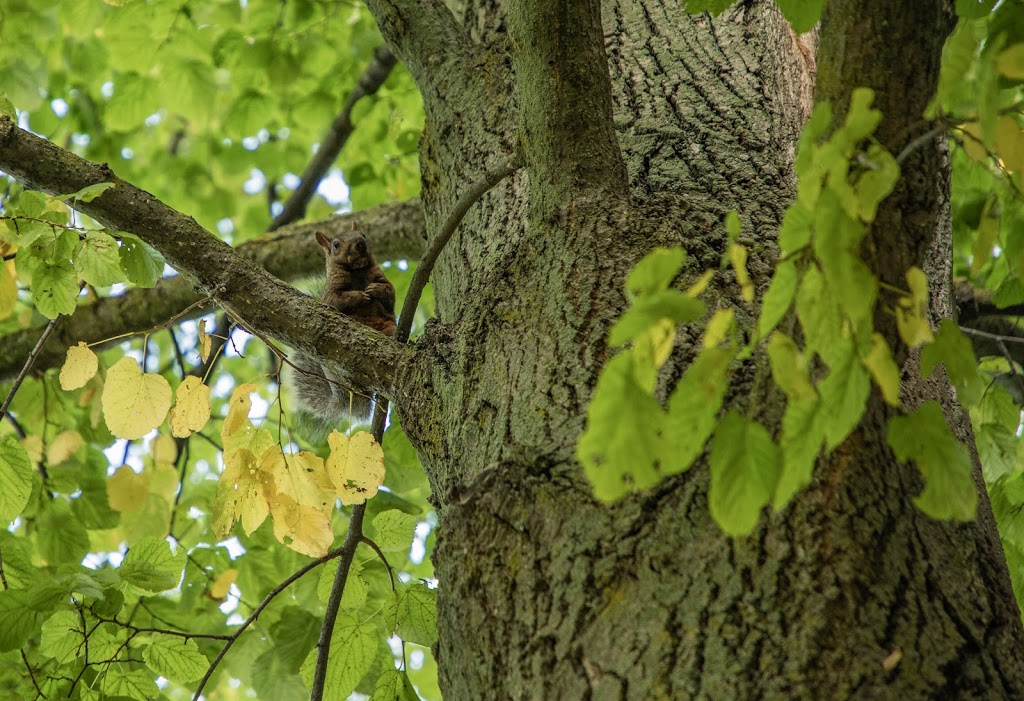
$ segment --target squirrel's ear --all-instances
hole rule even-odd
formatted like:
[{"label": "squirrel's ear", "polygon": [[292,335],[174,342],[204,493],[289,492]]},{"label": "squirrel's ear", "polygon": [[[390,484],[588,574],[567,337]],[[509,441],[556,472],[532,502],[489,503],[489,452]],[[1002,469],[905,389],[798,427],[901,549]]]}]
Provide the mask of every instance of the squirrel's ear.
[{"label": "squirrel's ear", "polygon": [[330,251],[331,247],[330,241],[321,231],[316,231],[315,236],[318,243],[321,247],[327,251]]}]

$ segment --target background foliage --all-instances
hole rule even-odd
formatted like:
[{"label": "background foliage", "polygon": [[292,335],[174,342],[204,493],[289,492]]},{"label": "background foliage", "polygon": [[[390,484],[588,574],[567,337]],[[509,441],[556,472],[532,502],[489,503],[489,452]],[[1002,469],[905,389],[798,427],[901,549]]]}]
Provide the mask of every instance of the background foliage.
[{"label": "background foliage", "polygon": [[[899,405],[897,365],[872,325],[876,308],[897,318],[906,345],[922,347],[922,372],[942,363],[969,412],[1018,598],[1024,595],[1024,469],[1020,439],[1022,332],[1017,321],[1024,303],[1024,116],[1024,10],[1019,2],[956,2],[961,22],[946,47],[940,88],[920,137],[908,136],[907,150],[922,146],[918,138],[948,138],[952,148],[955,264],[961,308],[986,311],[933,330],[926,324],[920,272],[909,271],[905,286],[889,290],[858,265],[861,241],[877,204],[896,183],[903,154],[887,153],[870,139],[880,116],[866,93],[830,114],[819,108],[805,132],[798,166],[802,188],[779,237],[784,257],[764,298],[743,282],[748,239],[739,220],[729,220],[730,248],[722,257],[761,312],[757,329],[741,329],[730,313],[716,312],[704,326],[704,349],[664,407],[653,397],[657,368],[668,355],[676,325],[705,318],[701,283],[685,291],[672,285],[684,252],[660,251],[643,261],[627,282],[633,304],[611,333],[610,343],[625,349],[606,366],[578,452],[599,497],[610,501],[688,467],[706,448],[711,452],[711,512],[726,531],[739,536],[752,528],[764,508],[781,509],[808,480],[817,452],[834,448],[860,420],[872,381],[892,405]],[[223,646],[234,644],[204,689],[213,698],[305,699],[312,651],[335,568],[281,544],[272,519],[247,532],[244,518],[224,541],[213,518],[232,391],[253,382],[252,432],[288,449],[308,448],[287,424],[294,404],[280,377],[278,357],[237,329],[214,361],[204,359],[205,332],[227,333],[227,321],[212,314],[200,321],[174,321],[99,354],[98,373],[79,383],[51,371],[17,387],[0,432],[0,537],[0,698],[189,698]],[[0,7],[0,110],[36,133],[102,163],[236,245],[266,232],[381,40],[361,3],[128,0],[108,3],[6,0]],[[361,545],[345,592],[328,682],[333,699],[357,690],[375,699],[439,698],[433,659],[432,525],[426,477],[400,427],[392,423],[384,442],[385,487],[368,505],[369,534],[381,552]],[[50,199],[6,179],[0,233],[0,334],[36,327],[107,296],[172,275],[159,254],[129,232],[109,232],[73,210],[75,200],[101,196],[99,189]],[[398,66],[378,93],[357,103],[354,131],[334,172],[306,212],[310,220],[416,195],[422,108],[409,76]],[[103,398],[114,367],[127,356],[137,360],[153,387],[146,408],[196,373],[211,387],[211,420],[189,438],[167,425],[130,439],[114,437]],[[917,461],[927,483],[917,505],[935,517],[970,518],[975,508],[963,452],[929,405],[891,422],[890,442],[898,457]],[[790,402],[781,434],[774,437],[751,416],[718,413],[732,361],[762,350],[770,359],[770,377]],[[824,3],[778,2],[798,32],[814,26]],[[402,297],[409,275],[405,262],[391,260],[388,273]],[[330,523],[336,544],[347,528],[347,509],[337,509]],[[688,10],[721,12],[730,2],[687,2]]]}]

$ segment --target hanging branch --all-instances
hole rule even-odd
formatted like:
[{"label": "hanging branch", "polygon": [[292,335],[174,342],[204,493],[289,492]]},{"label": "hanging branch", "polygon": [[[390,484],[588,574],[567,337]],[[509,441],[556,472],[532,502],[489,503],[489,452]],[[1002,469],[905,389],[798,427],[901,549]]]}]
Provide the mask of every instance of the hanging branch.
[{"label": "hanging branch", "polygon": [[354,125],[351,118],[353,109],[362,98],[375,94],[387,79],[397,61],[386,47],[378,47],[373,53],[373,58],[365,70],[321,141],[317,151],[302,174],[300,184],[285,203],[282,211],[269,226],[268,231],[272,231],[303,218],[307,207],[322,179],[354,131]]},{"label": "hanging branch", "polygon": [[[486,193],[503,179],[520,168],[518,160],[514,159],[507,164],[493,171],[489,171],[460,198],[419,263],[402,308],[396,338],[401,344],[407,342],[416,307],[436,260],[471,207]],[[311,701],[322,701],[332,634],[351,565],[358,544],[364,540],[362,527],[366,506],[365,502],[354,507],[345,540],[341,548],[341,554],[326,609],[317,645],[317,656],[310,696]],[[382,442],[388,408],[387,400],[377,395],[371,431],[378,444]]]}]

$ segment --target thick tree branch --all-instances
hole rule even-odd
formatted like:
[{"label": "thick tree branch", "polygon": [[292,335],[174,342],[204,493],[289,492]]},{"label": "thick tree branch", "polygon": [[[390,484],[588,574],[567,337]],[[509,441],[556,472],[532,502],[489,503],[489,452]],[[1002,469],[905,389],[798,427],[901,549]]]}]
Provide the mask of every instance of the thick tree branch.
[{"label": "thick tree branch", "polygon": [[344,384],[394,398],[400,386],[400,372],[409,365],[415,353],[407,347],[388,339],[288,286],[198,225],[193,218],[181,215],[151,195],[116,177],[108,166],[90,162],[16,126],[7,116],[0,117],[0,168],[29,187],[53,194],[69,194],[96,183],[111,182],[116,185],[91,202],[79,202],[77,208],[109,227],[134,232],[161,252],[170,264],[204,290],[242,324],[269,337],[307,351],[326,362]]},{"label": "thick tree branch", "polygon": [[993,292],[986,290],[977,290],[967,281],[958,281],[954,287],[954,293],[957,305],[958,323],[974,326],[975,320],[985,317],[1024,317],[1024,304],[1015,304],[1000,308],[992,302]]},{"label": "thick tree branch", "polygon": [[581,187],[620,197],[627,195],[627,177],[612,118],[611,84],[604,45],[599,0],[510,0],[508,11],[509,28],[521,117],[522,141],[531,178],[553,188],[558,202],[564,205]]},{"label": "thick tree branch", "polygon": [[[422,253],[425,232],[422,208],[418,199],[384,205],[357,213],[338,216],[322,221],[284,227],[278,231],[240,245],[236,250],[280,279],[293,281],[323,273],[323,254],[312,235],[319,229],[331,235],[350,231],[354,225],[364,233],[378,260],[414,259]],[[33,366],[36,372],[62,364],[67,347],[81,341],[91,344],[154,328],[187,309],[206,296],[196,291],[188,279],[181,277],[165,278],[153,289],[131,289],[120,296],[100,299],[94,304],[80,308],[74,315],[65,318],[40,352]],[[38,340],[42,327],[35,327],[0,337],[5,352],[0,355],[0,382],[16,376]],[[179,318],[188,319],[209,313],[209,308],[196,307]],[[104,347],[118,343],[119,339],[98,346]]]},{"label": "thick tree branch", "polygon": [[387,48],[380,47],[375,50],[370,64],[359,78],[355,87],[348,96],[339,114],[335,119],[320,143],[319,148],[302,175],[300,184],[287,200],[280,215],[274,219],[268,230],[273,231],[304,217],[308,205],[322,179],[355,129],[351,117],[353,108],[362,98],[376,93],[383,84],[396,64],[396,58]]},{"label": "thick tree branch", "polygon": [[367,0],[367,5],[390,49],[407,68],[424,95],[450,92],[444,86],[466,82],[471,78],[470,70],[475,48],[442,0]]}]

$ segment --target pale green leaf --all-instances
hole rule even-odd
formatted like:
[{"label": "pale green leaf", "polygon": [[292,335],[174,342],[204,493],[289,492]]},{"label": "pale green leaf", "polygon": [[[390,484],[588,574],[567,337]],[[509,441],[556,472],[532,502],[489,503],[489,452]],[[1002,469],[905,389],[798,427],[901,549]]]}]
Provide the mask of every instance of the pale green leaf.
[{"label": "pale green leaf", "polygon": [[866,407],[867,399],[870,393],[870,376],[856,355],[853,344],[848,340],[843,340],[837,347],[837,351],[832,360],[828,376],[817,385],[821,401],[821,409],[827,425],[826,432],[826,449],[831,450],[841,443],[859,423]]},{"label": "pale green leaf", "polygon": [[868,355],[862,358],[862,362],[869,371],[882,392],[884,400],[892,406],[900,406],[900,371],[893,358],[891,350],[882,335],[876,332],[872,338],[872,347]]},{"label": "pale green leaf", "polygon": [[819,410],[820,403],[817,399],[806,401],[790,401],[783,416],[782,435],[780,441],[782,467],[780,473],[773,500],[773,506],[778,511],[784,508],[798,491],[810,483],[816,460],[823,444],[825,433],[825,425]]},{"label": "pale green leaf", "polygon": [[760,317],[758,323],[758,332],[759,338],[765,338],[778,324],[784,317],[790,308],[796,293],[798,277],[795,261],[789,260],[780,263],[776,269],[770,285],[763,298]]},{"label": "pale green leaf", "polygon": [[429,647],[437,641],[436,622],[436,607],[437,591],[429,588],[422,581],[406,585],[401,583],[391,595],[386,610],[386,617],[394,633],[405,641],[417,643]]},{"label": "pale green leaf", "polygon": [[40,652],[50,658],[55,659],[59,663],[72,662],[85,642],[81,615],[76,611],[67,610],[55,613],[43,623],[41,633]]},{"label": "pale green leaf", "polygon": [[662,437],[658,450],[661,472],[666,475],[681,473],[688,470],[703,450],[717,423],[717,416],[728,386],[727,376],[730,362],[734,356],[730,348],[712,347],[702,351],[686,371],[673,391],[668,403],[668,412]]},{"label": "pale green leaf", "polygon": [[75,312],[79,289],[75,272],[70,262],[64,261],[53,263],[43,261],[32,272],[32,295],[38,311],[49,319],[54,319],[60,314],[69,315]]},{"label": "pale green leaf", "polygon": [[[324,699],[344,699],[348,697],[371,668],[377,655],[380,635],[375,624],[371,622],[363,622],[354,612],[342,611],[337,618],[332,635],[329,661],[326,672]],[[317,649],[315,646],[307,656],[300,671],[307,686],[311,684],[316,662]]]},{"label": "pale green leaf", "polygon": [[637,263],[627,278],[626,287],[629,292],[639,296],[648,295],[667,288],[679,272],[686,258],[686,253],[681,247],[673,248],[658,248],[653,250]]},{"label": "pale green leaf", "polygon": [[780,332],[775,332],[766,345],[766,351],[769,357],[774,381],[790,399],[800,400],[813,399],[818,396],[808,374],[806,360],[793,340]]},{"label": "pale green leaf", "polygon": [[143,658],[150,669],[157,674],[179,684],[186,684],[200,679],[209,667],[209,660],[200,651],[194,640],[165,635],[158,635],[143,652]]},{"label": "pale green leaf", "polygon": [[136,236],[125,232],[116,232],[121,241],[119,252],[121,265],[130,282],[141,287],[154,287],[156,283],[162,276],[164,264],[162,256]]},{"label": "pale green leaf", "polygon": [[407,675],[403,670],[391,669],[384,672],[377,680],[370,701],[419,701],[419,697],[413,687]]},{"label": "pale green leaf", "polygon": [[758,423],[748,420],[736,411],[729,411],[716,430],[711,449],[710,462],[711,481],[708,496],[711,515],[723,530],[732,537],[750,533],[758,521],[761,511],[775,492],[780,470],[780,452],[765,428]]},{"label": "pale green leaf", "polygon": [[114,664],[106,667],[106,673],[103,679],[102,688],[104,698],[113,697],[126,697],[140,701],[151,701],[159,696],[160,691],[151,674],[144,669],[124,664]]},{"label": "pale green leaf", "polygon": [[89,231],[81,242],[75,256],[75,265],[78,272],[85,281],[91,285],[98,287],[105,287],[116,283],[125,281],[126,277],[121,267],[119,248],[114,238],[105,233],[96,231]]},{"label": "pale green leaf", "polygon": [[383,552],[409,552],[419,519],[396,509],[392,509],[383,512],[374,517],[372,523],[377,532],[374,541]]},{"label": "pale green leaf", "polygon": [[912,414],[891,419],[888,431],[888,442],[899,460],[915,462],[925,481],[925,488],[913,501],[925,513],[937,519],[951,519],[966,521],[974,518],[977,501],[977,489],[971,474],[971,462],[965,446],[956,439],[950,431],[939,402],[928,401]]},{"label": "pale green leaf", "polygon": [[123,581],[141,594],[155,594],[175,587],[180,581],[186,558],[184,550],[179,547],[176,552],[172,552],[170,544],[164,539],[153,537],[145,537],[129,549],[118,571]]},{"label": "pale green leaf", "polygon": [[26,450],[13,435],[0,436],[0,522],[5,525],[19,515],[25,507],[31,493],[34,472]]},{"label": "pale green leaf", "polygon": [[795,33],[800,34],[807,32],[814,28],[821,17],[826,0],[776,0],[776,3]]},{"label": "pale green leaf", "polygon": [[655,399],[638,384],[634,367],[635,358],[632,352],[626,350],[610,360],[602,371],[588,408],[587,427],[577,446],[577,455],[597,497],[604,501],[614,501],[632,492],[653,486],[660,478],[657,463],[656,443],[664,420],[664,413]]}]

